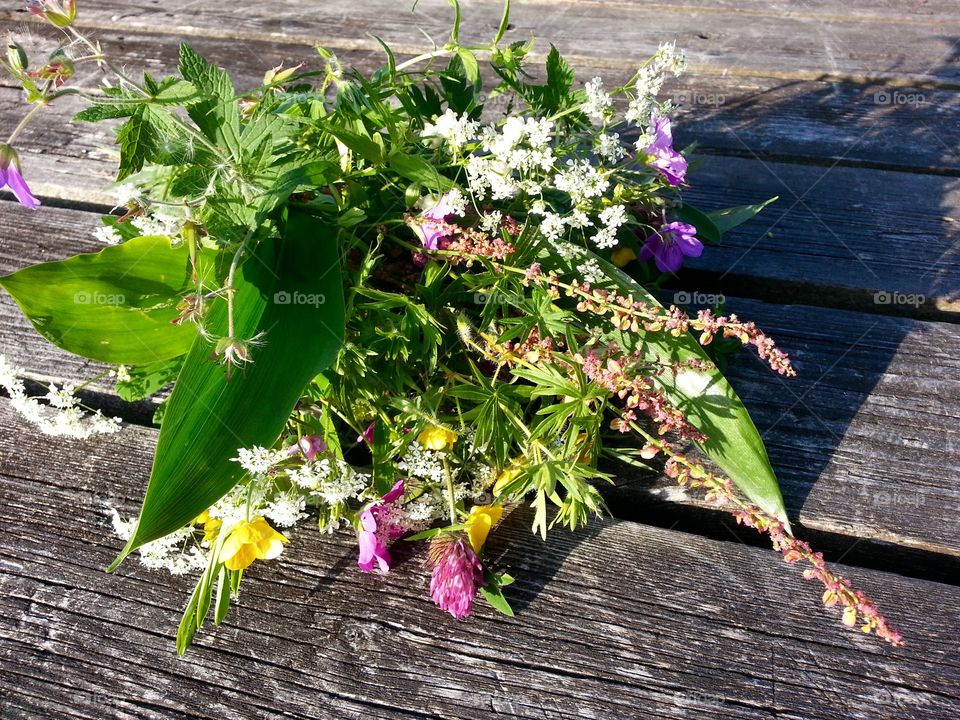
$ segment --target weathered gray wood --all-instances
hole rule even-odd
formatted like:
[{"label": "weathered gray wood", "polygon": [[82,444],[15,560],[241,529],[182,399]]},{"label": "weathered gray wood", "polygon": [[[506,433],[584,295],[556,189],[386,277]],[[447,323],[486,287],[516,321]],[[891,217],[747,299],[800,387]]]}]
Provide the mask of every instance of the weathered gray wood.
[{"label": "weathered gray wood", "polygon": [[[861,78],[897,78],[917,82],[955,83],[960,75],[950,56],[952,39],[943,35],[944,17],[910,13],[909,9],[853,18],[830,13],[786,12],[757,3],[744,13],[696,7],[636,3],[515,2],[511,18],[513,27],[506,40],[526,40],[531,34],[577,56],[596,58],[611,66],[632,68],[667,37],[687,48],[693,63],[725,72],[782,75],[808,80],[824,74]],[[376,49],[365,33],[375,33],[404,51],[423,48],[422,27],[442,44],[448,33],[453,14],[444,0],[423,0],[414,13],[407,12],[409,5],[388,0],[367,0],[362,3],[319,3],[293,0],[241,7],[225,0],[128,3],[115,0],[103,0],[83,6],[80,25],[104,29],[161,29],[176,36],[209,35],[247,40],[274,40],[279,37],[302,39],[335,47]],[[474,2],[466,5],[462,39],[467,42],[488,42],[499,22],[501,6],[499,2]],[[0,17],[19,19],[24,16],[7,11]]]},{"label": "weathered gray wood", "polygon": [[700,259],[687,261],[686,268],[703,269],[715,283],[733,293],[759,291],[770,301],[854,306],[878,312],[926,317],[948,317],[960,310],[960,214],[960,182],[944,177],[838,167],[829,168],[711,157],[691,177],[687,199],[705,208],[753,203],[778,194],[781,199],[756,219],[727,235],[722,245],[709,247]]},{"label": "weathered gray wood", "polygon": [[[750,352],[733,361],[727,373],[760,430],[781,484],[790,517],[808,528],[847,537],[879,540],[899,545],[960,557],[960,491],[955,480],[960,470],[960,430],[955,419],[960,400],[960,327],[954,324],[926,322],[793,305],[775,305],[732,299],[726,309],[756,322],[790,354],[799,376],[787,380],[773,374]],[[707,507],[699,494],[685,491],[667,478],[642,477],[625,467],[609,500],[615,514],[628,515],[636,505],[656,498]]]},{"label": "weathered gray wood", "polygon": [[909,645],[896,650],[835,624],[836,618],[818,609],[817,590],[770,552],[622,522],[596,522],[580,536],[557,531],[546,546],[530,535],[527,515],[513,515],[492,536],[490,548],[519,579],[508,593],[520,614],[509,620],[482,606],[471,620],[458,623],[434,609],[426,598],[427,581],[415,552],[386,577],[363,575],[355,569],[355,541],[346,533],[320,539],[308,526],[296,531],[281,560],[251,569],[239,605],[216,633],[202,633],[194,650],[182,662],[173,658],[172,645],[177,615],[189,589],[188,581],[148,572],[131,563],[112,576],[101,573],[121,543],[110,538],[103,501],[129,506],[141,490],[155,433],[138,427],[92,443],[49,443],[14,424],[4,401],[0,401],[0,518],[5,530],[0,541],[0,688],[7,717],[248,717],[256,715],[303,717],[488,717],[492,712],[512,717],[835,718],[840,707],[845,717],[863,720],[954,717],[960,710],[960,663],[956,652],[958,588],[855,569],[856,578],[900,623]]},{"label": "weathered gray wood", "polygon": [[[701,151],[776,159],[793,158],[826,166],[836,163],[956,174],[960,169],[960,102],[955,91],[928,89],[909,94],[908,88],[888,88],[878,85],[710,74],[693,72],[668,82],[661,96],[678,104],[676,136],[681,146],[696,141]],[[199,53],[228,69],[239,89],[259,85],[265,69],[285,62],[288,66],[306,62],[308,68],[320,68],[320,59],[300,41],[245,42],[241,54],[231,40],[201,37],[189,39]],[[113,31],[96,34],[110,55],[119,65],[160,76],[176,71],[178,44],[173,37],[154,33]],[[113,139],[102,129],[84,125],[66,130],[69,140],[48,130],[67,119],[66,113],[51,113],[46,138],[39,138],[39,149],[55,139],[76,153],[91,145],[91,138],[77,137],[96,132],[95,142],[109,147]],[[339,55],[343,65],[369,72],[384,63],[382,51],[345,51]],[[23,33],[21,24],[0,22],[0,28],[13,32],[35,56],[49,50],[38,33]],[[588,65],[577,67],[579,83],[600,74],[612,84],[625,81],[631,72]],[[13,94],[0,102],[12,115],[2,123],[14,123],[18,106]],[[23,145],[32,147],[36,138],[28,134]],[[0,79],[0,84],[10,85],[10,80]]]}]

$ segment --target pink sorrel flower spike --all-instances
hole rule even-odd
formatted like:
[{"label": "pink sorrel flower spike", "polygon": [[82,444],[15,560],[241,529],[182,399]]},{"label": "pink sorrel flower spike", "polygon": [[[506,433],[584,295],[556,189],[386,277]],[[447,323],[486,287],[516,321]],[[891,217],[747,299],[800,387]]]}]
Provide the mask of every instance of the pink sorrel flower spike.
[{"label": "pink sorrel flower spike", "polygon": [[32,193],[21,173],[18,153],[9,145],[0,143],[0,189],[7,187],[12,191],[20,203],[31,209],[39,208],[40,202]]},{"label": "pink sorrel flower spike", "polygon": [[461,535],[439,537],[431,543],[429,554],[430,563],[433,567],[430,588],[431,596],[435,604],[452,615],[455,619],[462,619],[470,614],[477,589],[484,584],[482,566],[470,545]]}]

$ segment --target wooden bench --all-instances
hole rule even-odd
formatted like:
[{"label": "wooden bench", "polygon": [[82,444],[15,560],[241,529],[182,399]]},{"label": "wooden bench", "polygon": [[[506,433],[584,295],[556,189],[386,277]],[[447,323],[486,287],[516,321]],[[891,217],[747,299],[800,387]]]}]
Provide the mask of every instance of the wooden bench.
[{"label": "wooden bench", "polygon": [[[353,537],[298,530],[283,561],[255,568],[224,627],[203,634],[183,661],[173,655],[173,634],[191,582],[126,564],[113,576],[101,572],[118,550],[104,503],[134,509],[142,496],[156,434],[147,405],[126,406],[100,381],[87,388],[87,401],[129,421],[121,434],[83,443],[36,436],[0,397],[0,703],[3,717],[481,717],[495,713],[518,717],[951,718],[959,716],[960,494],[960,328],[960,184],[960,74],[955,47],[960,10],[949,0],[901,3],[873,0],[853,6],[817,0],[781,12],[758,0],[686,0],[684,5],[517,0],[509,40],[538,35],[540,51],[551,40],[579,65],[578,79],[624,77],[663,40],[676,38],[691,56],[691,72],[664,92],[681,103],[676,135],[683,144],[697,139],[702,158],[690,194],[708,208],[782,197],[778,203],[692,264],[674,291],[722,292],[731,310],[758,322],[792,355],[800,377],[783,382],[745,354],[729,372],[765,438],[797,532],[817,541],[880,605],[909,641],[898,650],[844,629],[819,604],[818,591],[759,541],[665,478],[623,472],[607,497],[614,515],[577,534],[555,531],[546,545],[529,532],[529,517],[516,512],[496,534],[501,563],[519,578],[507,592],[519,614],[511,620],[484,607],[469,621],[457,623],[430,605],[420,558],[411,552],[386,578],[357,572]],[[224,0],[126,3],[90,0],[81,4],[81,23],[132,68],[171,72],[181,38],[229,69],[240,85],[254,85],[271,65],[315,60],[310,45],[323,42],[348,63],[368,70],[381,62],[373,31],[406,55],[424,49],[420,26],[442,39],[449,13],[445,0],[422,0],[415,15],[393,0],[342,3],[287,0],[245,8]],[[36,213],[0,201],[0,272],[101,247],[90,235],[111,199],[98,188],[112,178],[111,135],[104,126],[66,125],[67,103],[24,133],[19,144],[26,173],[46,206]],[[0,352],[43,378],[87,379],[103,369],[44,344],[5,294],[0,300]],[[491,34],[500,16],[497,1],[465,2],[464,32],[478,41]],[[0,80],[0,126],[13,126],[22,110],[15,87]],[[29,15],[3,9],[0,27],[21,31]],[[894,294],[923,296],[923,303],[883,302]]]}]

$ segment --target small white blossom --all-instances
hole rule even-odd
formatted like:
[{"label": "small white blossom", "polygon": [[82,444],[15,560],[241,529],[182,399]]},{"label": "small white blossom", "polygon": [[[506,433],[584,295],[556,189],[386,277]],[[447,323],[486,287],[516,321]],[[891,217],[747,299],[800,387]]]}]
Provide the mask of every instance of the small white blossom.
[{"label": "small white blossom", "polygon": [[443,115],[439,116],[433,123],[427,123],[420,136],[427,138],[436,137],[442,138],[455,151],[462,149],[476,134],[478,125],[475,121],[471,121],[466,114],[459,116],[452,110],[448,108]]},{"label": "small white blossom", "polygon": [[546,119],[538,119],[528,118],[525,127],[529,145],[533,148],[545,148],[550,142],[554,126],[553,122]]},{"label": "small white blossom", "polygon": [[578,209],[574,209],[570,215],[566,219],[566,223],[570,228],[579,229],[591,226],[593,224],[588,214],[582,210]]},{"label": "small white blossom", "polygon": [[563,217],[555,213],[547,212],[540,224],[540,232],[549,240],[554,241],[560,238],[564,234],[565,225]]},{"label": "small white blossom", "polygon": [[601,196],[610,184],[607,178],[594,166],[587,160],[577,160],[569,159],[566,164],[568,168],[555,176],[553,185],[559,190],[569,193],[574,205],[581,205],[585,199]]},{"label": "small white blossom", "polygon": [[600,249],[612,248],[618,244],[617,234],[617,230],[628,221],[625,205],[614,205],[606,208],[600,213],[600,220],[603,226],[592,238],[593,243]]},{"label": "small white blossom", "polygon": [[399,470],[405,471],[410,476],[439,483],[445,479],[445,473],[442,460],[446,457],[446,453],[426,449],[417,442],[411,442],[397,466]]},{"label": "small white blossom", "polygon": [[502,213],[498,210],[494,210],[490,212],[483,214],[480,219],[479,225],[482,231],[492,234],[498,233],[502,218]]},{"label": "small white blossom", "polygon": [[49,385],[45,398],[49,404],[44,406],[38,398],[29,396],[24,383],[20,376],[24,374],[24,370],[9,364],[4,356],[0,354],[0,386],[6,390],[10,398],[11,406],[28,422],[35,426],[46,435],[71,437],[83,440],[97,434],[119,433],[121,418],[105,418],[99,410],[94,413],[85,412],[80,406],[79,399],[73,395],[73,385],[69,384],[61,388],[54,384]]},{"label": "small white blossom", "polygon": [[593,284],[598,283],[606,277],[596,260],[591,258],[584,263],[578,265],[576,269],[583,281]]},{"label": "small white blossom", "polygon": [[279,527],[291,527],[308,515],[304,512],[307,503],[303,497],[290,492],[286,492],[279,495],[267,503],[263,515]]},{"label": "small white blossom", "polygon": [[612,107],[612,100],[610,95],[603,88],[603,83],[601,77],[596,77],[585,84],[585,91],[588,99],[583,103],[581,107],[584,113],[593,119],[602,121],[610,114]]},{"label": "small white blossom", "polygon": [[619,138],[619,134],[615,133],[611,134],[602,133],[597,136],[597,144],[596,146],[598,155],[611,163],[615,163],[624,157],[626,152],[621,143]]},{"label": "small white blossom", "polygon": [[283,460],[286,456],[286,452],[275,450],[271,450],[257,446],[250,449],[242,448],[238,449],[238,457],[230,459],[239,463],[243,469],[252,475],[258,477],[265,476],[274,465]]},{"label": "small white blossom", "polygon": [[109,226],[99,226],[94,232],[95,238],[106,245],[115,245],[122,242],[122,236],[116,228]]}]

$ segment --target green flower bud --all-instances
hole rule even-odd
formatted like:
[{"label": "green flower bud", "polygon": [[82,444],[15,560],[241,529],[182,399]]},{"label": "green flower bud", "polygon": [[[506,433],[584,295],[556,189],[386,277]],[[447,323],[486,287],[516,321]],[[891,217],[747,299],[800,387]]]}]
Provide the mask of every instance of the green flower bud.
[{"label": "green flower bud", "polygon": [[21,45],[16,42],[11,40],[8,44],[7,49],[7,62],[14,70],[21,71],[25,70],[29,65],[27,54]]}]

